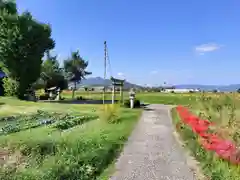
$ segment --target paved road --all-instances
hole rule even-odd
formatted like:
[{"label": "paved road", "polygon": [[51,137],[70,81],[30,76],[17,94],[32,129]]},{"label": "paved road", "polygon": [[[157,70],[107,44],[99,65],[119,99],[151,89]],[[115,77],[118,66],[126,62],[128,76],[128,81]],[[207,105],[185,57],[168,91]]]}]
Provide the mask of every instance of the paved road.
[{"label": "paved road", "polygon": [[129,140],[124,149],[119,159],[116,164],[116,171],[114,175],[109,180],[195,180],[193,171],[191,171],[186,162],[186,158],[185,154],[180,146],[176,141],[173,135],[173,129],[170,116],[169,111],[171,107],[164,105],[148,105],[149,110],[144,111],[142,116],[140,120],[132,134],[129,138]]}]

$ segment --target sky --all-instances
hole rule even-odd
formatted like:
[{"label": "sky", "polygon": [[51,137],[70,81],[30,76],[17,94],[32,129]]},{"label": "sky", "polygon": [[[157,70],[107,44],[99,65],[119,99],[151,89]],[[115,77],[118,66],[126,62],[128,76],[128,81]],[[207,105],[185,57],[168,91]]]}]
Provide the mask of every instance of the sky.
[{"label": "sky", "polygon": [[93,72],[93,76],[99,76],[103,77],[104,71],[104,41],[107,41],[109,57],[111,66],[107,68],[107,77],[114,76],[119,78],[123,78],[133,83],[144,85],[161,85],[165,82],[170,85],[177,84],[231,84],[240,83],[240,10],[240,0],[234,0],[122,0],[71,0],[67,1],[61,0],[16,0],[20,12],[27,10],[39,21],[51,24],[52,30],[52,37],[56,43],[53,53],[57,54],[60,62],[68,57],[72,51],[79,50],[82,57],[89,62],[88,70]]}]

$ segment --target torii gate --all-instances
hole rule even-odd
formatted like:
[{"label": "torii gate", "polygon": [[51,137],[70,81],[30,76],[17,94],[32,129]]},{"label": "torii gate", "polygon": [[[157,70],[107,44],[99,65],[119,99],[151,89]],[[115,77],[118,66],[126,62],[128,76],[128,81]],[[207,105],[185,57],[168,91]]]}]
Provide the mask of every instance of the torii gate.
[{"label": "torii gate", "polygon": [[123,103],[123,88],[125,80],[117,79],[113,77],[110,78],[110,79],[112,82],[112,104],[116,103],[115,102],[115,87],[119,87],[120,89],[120,102]]}]

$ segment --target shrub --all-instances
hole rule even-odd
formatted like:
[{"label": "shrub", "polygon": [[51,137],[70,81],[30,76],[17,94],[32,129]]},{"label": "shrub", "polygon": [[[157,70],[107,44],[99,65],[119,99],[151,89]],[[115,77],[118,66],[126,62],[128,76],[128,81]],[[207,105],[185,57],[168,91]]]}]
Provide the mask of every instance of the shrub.
[{"label": "shrub", "polygon": [[96,116],[84,116],[76,117],[72,116],[71,118],[69,115],[69,118],[65,118],[65,119],[56,123],[53,127],[57,128],[58,129],[63,130],[71,128],[77,125],[79,125],[85,122],[96,119],[98,117]]},{"label": "shrub", "polygon": [[19,84],[18,83],[18,82],[10,78],[3,78],[3,79],[4,95],[7,96],[17,96],[17,93],[19,92],[17,92]]},{"label": "shrub", "polygon": [[[140,100],[136,99],[134,101],[134,108],[139,108],[141,105]],[[130,108],[130,100],[128,99],[129,100],[125,100],[124,105],[125,107]]]},{"label": "shrub", "polygon": [[14,125],[9,124],[5,125],[2,129],[2,133],[6,134],[10,133],[19,132],[20,131],[20,127],[18,125]]},{"label": "shrub", "polygon": [[77,98],[75,99],[79,100],[83,100],[85,99],[81,96],[77,96]]},{"label": "shrub", "polygon": [[49,98],[49,94],[45,93],[46,94],[42,94],[39,96],[39,100],[48,100]]},{"label": "shrub", "polygon": [[120,119],[119,118],[119,114],[118,116],[119,110],[119,105],[115,104],[106,104],[108,105],[104,105],[104,109],[101,115],[100,114],[100,119],[107,122],[108,123],[112,124],[113,123],[118,123]]}]

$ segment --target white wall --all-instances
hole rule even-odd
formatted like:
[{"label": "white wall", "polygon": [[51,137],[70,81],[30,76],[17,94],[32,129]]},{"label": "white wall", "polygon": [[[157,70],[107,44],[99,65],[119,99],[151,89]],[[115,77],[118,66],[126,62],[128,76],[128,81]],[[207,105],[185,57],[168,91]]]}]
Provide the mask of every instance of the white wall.
[{"label": "white wall", "polygon": [[169,92],[182,93],[187,93],[191,91],[195,92],[199,92],[199,90],[195,89],[165,89],[165,92]]}]

